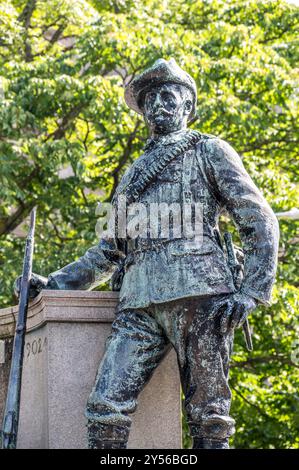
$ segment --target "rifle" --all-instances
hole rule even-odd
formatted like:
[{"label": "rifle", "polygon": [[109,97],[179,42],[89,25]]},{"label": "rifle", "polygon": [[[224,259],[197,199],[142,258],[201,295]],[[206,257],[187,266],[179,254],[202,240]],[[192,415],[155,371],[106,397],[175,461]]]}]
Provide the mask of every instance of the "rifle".
[{"label": "rifle", "polygon": [[2,439],[2,449],[16,449],[19,418],[22,373],[27,314],[28,309],[29,293],[32,270],[32,264],[34,244],[34,236],[36,212],[36,207],[31,211],[30,218],[30,227],[26,242],[22,276],[19,301],[18,316],[14,339],[12,358],[6,404],[3,422]]},{"label": "rifle", "polygon": [[[235,287],[237,287],[238,282],[239,272],[241,267],[237,260],[232,240],[232,235],[228,232],[224,232],[224,239],[227,251],[228,264],[232,274]],[[251,335],[249,323],[247,317],[243,325],[243,329],[246,345],[248,350],[251,351],[253,350],[253,347]]]}]

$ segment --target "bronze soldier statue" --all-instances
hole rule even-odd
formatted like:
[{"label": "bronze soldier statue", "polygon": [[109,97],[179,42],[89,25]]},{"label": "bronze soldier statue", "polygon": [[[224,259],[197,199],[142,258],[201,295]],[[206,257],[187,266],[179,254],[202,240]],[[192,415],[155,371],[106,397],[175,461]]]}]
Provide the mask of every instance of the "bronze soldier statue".
[{"label": "bronze soldier statue", "polygon": [[[279,233],[277,220],[268,204],[247,173],[238,155],[229,144],[219,138],[186,129],[195,112],[197,96],[195,81],[172,60],[159,59],[154,65],[132,80],[125,88],[125,100],[129,107],[143,115],[151,133],[143,153],[125,173],[116,191],[114,202],[122,195],[128,203],[158,204],[163,203],[200,203],[202,207],[202,243],[193,246],[184,234],[179,237],[157,238],[149,237],[103,238],[97,246],[91,248],[78,260],[44,278],[36,275],[31,279],[32,295],[36,295],[41,289],[90,289],[113,276],[114,288],[120,290],[119,306],[93,388],[87,402],[88,437],[89,447],[95,449],[126,448],[131,422],[130,414],[135,411],[139,394],[162,359],[173,345],[176,351],[184,397],[184,405],[195,449],[224,449],[229,447],[228,441],[234,432],[234,419],[229,416],[231,395],[228,383],[229,360],[232,349],[234,329],[244,323],[248,315],[259,304],[268,304],[276,271]],[[238,228],[244,253],[244,268],[242,281],[236,286],[228,265],[218,228],[218,220],[222,210],[226,210]]]}]

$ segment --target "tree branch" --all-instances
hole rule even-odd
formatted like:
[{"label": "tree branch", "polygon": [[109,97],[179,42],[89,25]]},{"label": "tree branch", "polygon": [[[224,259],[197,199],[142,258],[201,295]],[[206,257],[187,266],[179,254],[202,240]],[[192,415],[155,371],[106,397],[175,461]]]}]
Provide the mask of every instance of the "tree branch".
[{"label": "tree branch", "polygon": [[249,357],[244,361],[231,361],[230,366],[232,368],[242,368],[248,366],[246,365],[253,366],[257,364],[269,363],[273,361],[293,366],[299,369],[299,365],[298,365],[293,362],[288,358],[282,355],[274,355],[270,356]]},{"label": "tree branch", "polygon": [[279,420],[277,420],[277,418],[271,416],[266,413],[257,405],[249,400],[236,388],[231,385],[229,386],[234,390],[236,394],[242,398],[246,403],[258,410],[259,414],[267,419],[277,422],[279,422]]},{"label": "tree branch", "polygon": [[28,0],[21,14],[19,15],[18,20],[19,22],[23,23],[25,30],[25,61],[30,63],[33,59],[31,44],[30,44],[28,31],[30,27],[31,18],[36,7],[36,0]]},{"label": "tree branch", "polygon": [[295,24],[294,25],[294,29],[291,29],[290,24],[289,24],[283,29],[281,31],[279,35],[274,36],[266,38],[263,40],[259,42],[262,44],[266,44],[270,42],[274,41],[283,37],[285,33],[294,33],[296,30],[295,26],[296,28],[297,23]]},{"label": "tree branch", "polygon": [[124,151],[122,155],[119,160],[118,166],[113,170],[111,174],[113,179],[113,183],[112,188],[109,195],[106,200],[106,201],[110,201],[119,183],[119,178],[121,169],[125,166],[130,156],[132,150],[133,142],[136,136],[139,127],[141,123],[141,121],[139,118],[136,122],[134,129],[128,138],[125,146],[124,147]]},{"label": "tree branch", "polygon": [[54,140],[58,140],[64,137],[67,130],[72,123],[80,113],[84,107],[86,105],[82,103],[74,107],[62,118],[61,122],[56,130],[52,133],[47,135],[45,141],[47,141],[51,138]]},{"label": "tree branch", "polygon": [[0,236],[3,235],[10,233],[27,217],[37,202],[33,201],[25,203],[21,202],[20,200],[20,204],[17,208],[11,215],[4,219],[0,220]]},{"label": "tree branch", "polygon": [[57,226],[50,216],[48,218],[49,222],[50,221],[53,228],[57,237],[61,243],[64,243],[66,241],[72,241],[76,239],[78,239],[78,237],[65,237],[61,235]]}]

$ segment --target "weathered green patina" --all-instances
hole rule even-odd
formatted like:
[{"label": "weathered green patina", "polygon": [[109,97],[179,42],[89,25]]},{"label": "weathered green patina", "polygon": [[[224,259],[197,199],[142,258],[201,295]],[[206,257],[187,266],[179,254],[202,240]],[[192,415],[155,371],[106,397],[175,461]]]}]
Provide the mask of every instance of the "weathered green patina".
[{"label": "weathered green patina", "polygon": [[[202,242],[195,247],[185,235],[163,238],[147,236],[120,238],[116,237],[104,238],[77,261],[51,274],[47,279],[34,276],[35,289],[89,289],[112,276],[114,288],[120,290],[120,302],[117,314],[87,407],[89,441],[92,448],[122,448],[126,446],[131,422],[130,414],[136,409],[138,395],[171,345],[177,352],[182,384],[185,395],[185,407],[195,448],[228,448],[228,439],[234,431],[234,421],[229,415],[231,395],[228,384],[228,363],[232,348],[234,328],[243,324],[250,312],[260,303],[269,303],[276,270],[279,233],[276,217],[244,168],[240,158],[230,145],[217,137],[187,130],[187,123],[191,118],[196,106],[196,87],[193,79],[172,60],[168,61],[161,59],[130,82],[124,94],[128,105],[137,112],[143,114],[151,134],[143,153],[126,172],[114,196],[115,207],[122,196],[128,204],[140,203],[148,208],[154,204],[202,204]],[[224,209],[231,215],[239,231],[245,256],[243,280],[236,289],[221,242],[218,227],[219,216]]]}]

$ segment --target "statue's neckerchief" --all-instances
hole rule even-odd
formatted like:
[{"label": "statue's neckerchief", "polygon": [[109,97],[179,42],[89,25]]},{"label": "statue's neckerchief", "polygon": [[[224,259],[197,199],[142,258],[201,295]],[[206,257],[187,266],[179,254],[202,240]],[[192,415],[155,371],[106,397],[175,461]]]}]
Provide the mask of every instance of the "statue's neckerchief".
[{"label": "statue's neckerchief", "polygon": [[202,136],[199,132],[192,130],[186,130],[182,135],[172,136],[163,136],[156,140],[151,138],[146,145],[144,154],[135,161],[130,169],[128,176],[116,191],[114,198],[121,195],[126,197],[127,203],[131,203],[137,200],[151,182],[155,180],[156,176],[163,171],[170,162],[181,154],[192,148],[195,144],[199,142]]}]

